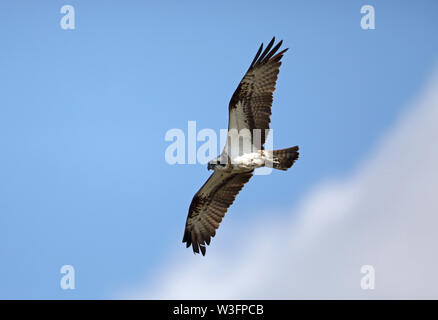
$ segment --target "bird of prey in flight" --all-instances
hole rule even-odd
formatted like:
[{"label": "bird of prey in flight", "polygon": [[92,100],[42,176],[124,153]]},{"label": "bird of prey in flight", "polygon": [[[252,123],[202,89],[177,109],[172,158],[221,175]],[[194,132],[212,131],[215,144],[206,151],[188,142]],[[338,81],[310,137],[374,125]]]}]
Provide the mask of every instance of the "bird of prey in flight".
[{"label": "bird of prey in flight", "polygon": [[263,43],[259,49],[249,68],[232,96],[229,105],[229,119],[227,141],[221,155],[208,163],[208,170],[212,169],[213,173],[193,198],[188,213],[183,240],[187,247],[192,246],[194,253],[206,254],[206,245],[209,245],[229,207],[233,202],[245,183],[249,181],[253,174],[254,169],[265,166],[285,171],[291,167],[299,155],[297,146],[279,150],[269,151],[264,149],[265,140],[269,130],[272,102],[282,57],[287,48],[277,52],[282,44],[282,40],[274,46],[275,36],[263,51]]}]

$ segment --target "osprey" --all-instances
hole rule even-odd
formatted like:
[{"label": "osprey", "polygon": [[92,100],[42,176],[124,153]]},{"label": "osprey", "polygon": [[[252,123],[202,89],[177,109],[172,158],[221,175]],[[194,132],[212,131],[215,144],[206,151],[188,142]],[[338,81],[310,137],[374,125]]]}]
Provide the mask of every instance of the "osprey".
[{"label": "osprey", "polygon": [[265,166],[285,171],[291,167],[299,155],[297,146],[285,149],[270,151],[264,150],[264,144],[269,128],[273,95],[283,55],[288,49],[277,52],[282,44],[282,40],[274,46],[275,36],[263,52],[263,43],[260,47],[248,70],[232,96],[229,105],[229,119],[227,141],[221,155],[208,163],[208,170],[212,169],[213,173],[193,198],[188,213],[183,240],[187,247],[192,246],[194,253],[201,253],[205,255],[206,247],[215,235],[220,223],[228,209],[244,185],[252,177],[254,169]]}]

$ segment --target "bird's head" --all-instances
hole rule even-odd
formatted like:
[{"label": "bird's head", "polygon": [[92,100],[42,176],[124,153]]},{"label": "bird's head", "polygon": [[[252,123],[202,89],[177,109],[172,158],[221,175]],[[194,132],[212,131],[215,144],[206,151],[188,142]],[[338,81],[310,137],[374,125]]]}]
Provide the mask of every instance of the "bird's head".
[{"label": "bird's head", "polygon": [[208,170],[214,170],[216,168],[223,168],[227,165],[224,163],[222,163],[220,157],[213,159],[210,161],[209,161],[207,166]]}]

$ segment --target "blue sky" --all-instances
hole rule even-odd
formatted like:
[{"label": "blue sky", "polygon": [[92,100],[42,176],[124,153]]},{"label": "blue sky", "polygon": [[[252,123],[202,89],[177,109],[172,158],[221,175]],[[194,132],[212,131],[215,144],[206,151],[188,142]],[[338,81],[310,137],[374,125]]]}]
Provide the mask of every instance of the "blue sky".
[{"label": "blue sky", "polygon": [[[187,211],[192,197],[209,175],[204,165],[168,165],[163,157],[169,143],[163,140],[166,131],[172,128],[186,129],[188,120],[196,120],[198,128],[226,129],[228,101],[261,43],[269,41],[274,35],[290,48],[284,58],[274,99],[272,123],[275,133],[274,142],[277,147],[300,145],[301,157],[292,170],[255,178],[239,196],[226,219],[227,225],[261,217],[268,212],[281,217],[281,208],[292,206],[320,181],[348,174],[367,154],[376,141],[395,120],[429,75],[438,57],[436,1],[280,1],[269,4],[265,1],[167,1],[146,3],[141,1],[10,1],[0,3],[0,88],[0,298],[111,298],[117,290],[151,277],[168,262],[167,258],[175,252],[192,255],[181,242]],[[76,271],[76,289],[64,291],[59,286],[61,265],[72,264]],[[60,7],[65,4],[74,5],[76,13],[76,30],[60,29]],[[375,5],[376,30],[360,29],[360,7],[365,4]],[[221,241],[220,230],[204,258]]]}]

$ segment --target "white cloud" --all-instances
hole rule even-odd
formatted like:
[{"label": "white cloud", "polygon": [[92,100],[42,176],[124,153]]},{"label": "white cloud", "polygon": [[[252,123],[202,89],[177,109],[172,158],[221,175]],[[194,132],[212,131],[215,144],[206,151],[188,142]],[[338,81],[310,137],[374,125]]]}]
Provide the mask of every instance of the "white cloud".
[{"label": "white cloud", "polygon": [[[167,261],[167,267],[158,270],[147,286],[123,292],[123,298],[182,298],[219,299],[258,298],[262,299],[349,298],[438,298],[438,75],[435,75],[408,111],[401,115],[395,127],[386,134],[353,174],[343,181],[326,183],[318,187],[306,197],[298,208],[292,210],[287,221],[277,219],[267,224],[265,220],[246,228],[244,236],[230,235],[230,242],[220,247],[220,243],[213,243],[219,248],[208,251],[208,259],[191,255],[176,255]],[[361,265],[373,265],[376,272],[376,290],[361,290],[360,285]],[[238,248],[232,249],[232,242],[245,243]],[[243,229],[243,226],[234,226],[233,230]]]}]

